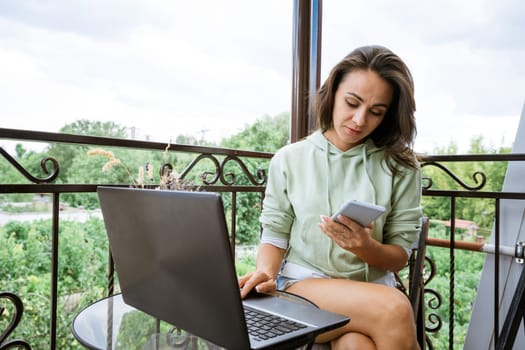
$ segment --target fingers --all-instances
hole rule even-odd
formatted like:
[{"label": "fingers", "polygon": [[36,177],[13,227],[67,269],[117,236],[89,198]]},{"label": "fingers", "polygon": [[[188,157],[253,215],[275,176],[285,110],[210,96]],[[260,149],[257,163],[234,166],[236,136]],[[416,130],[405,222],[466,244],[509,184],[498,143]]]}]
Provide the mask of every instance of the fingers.
[{"label": "fingers", "polygon": [[370,233],[372,226],[364,227],[344,216],[339,216],[337,222],[326,216],[322,215],[321,218],[322,221],[319,225],[320,229],[338,245],[342,248],[348,250],[364,245],[370,238]]},{"label": "fingers", "polygon": [[339,236],[346,234],[352,233],[352,227],[356,227],[353,221],[343,216],[338,217],[339,222],[334,221],[329,217],[321,215],[321,219],[322,221],[319,225],[322,230],[327,234],[332,237]]},{"label": "fingers", "polygon": [[243,288],[247,280],[249,280],[253,274],[253,272],[250,272],[238,278],[238,284],[240,288]]},{"label": "fingers", "polygon": [[334,220],[329,217],[325,216],[321,216],[322,220],[325,222],[332,223],[332,227],[340,225],[344,226],[353,231],[358,229],[362,227],[361,225],[346,216],[340,215],[337,217],[337,221]]},{"label": "fingers", "polygon": [[257,292],[262,293],[266,293],[271,292],[276,290],[276,282],[274,279],[270,279],[270,280],[260,283],[256,286],[256,288]]},{"label": "fingers", "polygon": [[241,292],[241,298],[244,298],[256,285],[254,276],[255,272],[251,272],[239,278],[238,281],[239,286],[241,289],[240,294]]},{"label": "fingers", "polygon": [[366,227],[361,226],[360,224],[352,220],[345,216],[341,215],[336,219],[339,221],[336,221],[331,218],[327,216],[321,215],[321,221],[320,226],[325,232],[330,231],[333,233],[356,232],[357,234],[363,230],[367,233],[369,232],[366,230],[371,230],[374,224],[371,224]]},{"label": "fingers", "polygon": [[255,271],[247,274],[243,276],[238,279],[239,285],[241,289],[241,298],[245,298],[248,294],[248,293],[254,289],[258,292],[268,292],[272,291],[276,289],[276,285],[275,280],[262,271]]}]

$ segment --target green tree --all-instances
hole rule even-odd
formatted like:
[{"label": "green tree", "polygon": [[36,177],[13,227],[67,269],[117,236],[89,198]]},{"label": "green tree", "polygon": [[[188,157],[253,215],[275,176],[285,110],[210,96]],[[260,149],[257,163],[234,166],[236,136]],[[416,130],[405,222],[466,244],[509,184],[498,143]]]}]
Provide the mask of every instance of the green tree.
[{"label": "green tree", "polygon": [[245,126],[243,130],[237,134],[225,139],[221,141],[220,145],[225,148],[244,149],[265,152],[274,152],[288,143],[289,143],[289,113],[283,113],[273,117],[267,115],[262,118],[257,120],[254,124]]},{"label": "green tree", "polygon": [[207,140],[203,138],[199,139],[192,135],[190,135],[180,134],[176,136],[175,141],[176,144],[185,145],[193,145],[208,146],[213,147],[217,146],[215,142]]},{"label": "green tree", "polygon": [[[112,165],[108,163],[111,160],[102,154],[88,155],[88,152],[81,149],[77,149],[73,156],[71,167],[67,181],[70,183],[83,184],[113,184],[136,185],[139,177],[139,168],[145,169],[146,165],[153,168],[151,180],[146,173],[145,175],[144,184],[158,184],[160,179],[159,171],[162,161],[162,151],[132,150],[108,147],[102,150],[112,152],[115,158],[119,160],[119,164]],[[95,193],[84,194],[80,193],[67,193],[63,195],[64,200],[75,206],[82,206],[88,208],[93,208],[98,206],[98,199]]]},{"label": "green tree", "polygon": [[[247,125],[244,130],[229,138],[222,140],[220,147],[238,149],[246,149],[264,152],[274,152],[285,145],[289,142],[289,113],[283,113],[274,117],[266,116],[258,120],[252,125]],[[260,228],[258,219],[260,214],[261,206],[261,195],[257,193],[244,193],[238,196],[237,211],[237,241],[241,244],[255,244],[258,240],[260,232]],[[247,185],[251,184],[235,162],[230,162],[224,171],[234,173],[236,177],[236,184]],[[247,160],[245,163],[250,173],[254,176],[261,169],[268,169],[269,161],[255,161]],[[227,210],[231,210],[230,200],[225,206]]]},{"label": "green tree", "polygon": [[[58,132],[70,134],[93,136],[120,138],[127,138],[128,136],[127,128],[112,121],[106,122],[85,120],[87,119],[81,119],[69,124],[65,124]],[[73,161],[75,155],[87,151],[88,147],[87,145],[72,145],[61,143],[53,143],[46,152],[49,156],[54,158],[60,163],[60,170],[57,182],[65,182],[66,184]]]},{"label": "green tree", "polygon": [[22,158],[26,152],[26,150],[23,146],[23,145],[19,143],[20,144],[16,144],[15,147],[16,157],[18,158]]},{"label": "green tree", "polygon": [[[2,289],[15,292],[24,301],[24,312],[23,319],[10,338],[22,338],[29,342],[34,349],[49,349],[49,328],[51,277],[50,253],[51,249],[51,219],[34,221],[30,223],[9,223],[0,229],[0,276],[2,276]],[[73,337],[71,330],[71,324],[74,317],[86,305],[104,296],[107,279],[108,244],[103,221],[98,218],[91,218],[84,222],[61,221],[59,232],[58,293],[57,338],[57,349],[76,349],[80,347]]]}]

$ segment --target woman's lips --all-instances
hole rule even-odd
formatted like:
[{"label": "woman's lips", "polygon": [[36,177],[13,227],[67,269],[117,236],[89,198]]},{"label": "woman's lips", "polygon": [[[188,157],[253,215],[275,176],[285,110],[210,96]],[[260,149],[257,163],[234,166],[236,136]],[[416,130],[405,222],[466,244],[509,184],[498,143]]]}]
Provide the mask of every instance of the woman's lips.
[{"label": "woman's lips", "polygon": [[346,128],[346,129],[348,133],[349,134],[353,136],[356,136],[360,134],[361,132],[362,131],[353,128],[347,127]]}]

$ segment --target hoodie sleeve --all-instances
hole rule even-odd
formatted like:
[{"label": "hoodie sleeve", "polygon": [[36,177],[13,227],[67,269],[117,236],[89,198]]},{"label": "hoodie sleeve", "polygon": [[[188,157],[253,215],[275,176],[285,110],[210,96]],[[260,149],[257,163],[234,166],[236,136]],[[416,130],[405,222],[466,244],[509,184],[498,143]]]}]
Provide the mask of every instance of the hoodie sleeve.
[{"label": "hoodie sleeve", "polygon": [[286,158],[284,152],[280,151],[275,154],[270,163],[269,168],[269,175],[264,198],[262,212],[260,218],[260,222],[263,228],[262,237],[271,238],[269,237],[289,240],[291,228],[295,216],[291,204],[288,197],[287,184],[288,172]]},{"label": "hoodie sleeve", "polygon": [[383,243],[400,245],[405,248],[411,248],[414,243],[418,239],[418,235],[421,225],[422,210],[421,203],[421,170],[419,168],[401,171],[393,180],[393,189],[391,201],[392,209],[386,220],[383,230]]}]

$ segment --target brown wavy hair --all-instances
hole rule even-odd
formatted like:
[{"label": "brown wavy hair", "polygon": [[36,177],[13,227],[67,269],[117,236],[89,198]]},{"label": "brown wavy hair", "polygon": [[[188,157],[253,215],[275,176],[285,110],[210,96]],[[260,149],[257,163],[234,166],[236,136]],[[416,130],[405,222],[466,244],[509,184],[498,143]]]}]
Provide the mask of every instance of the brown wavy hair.
[{"label": "brown wavy hair", "polygon": [[387,48],[380,46],[364,46],[354,50],[336,65],[331,71],[328,77],[318,91],[315,97],[313,108],[316,118],[317,125],[323,132],[333,127],[333,117],[334,99],[337,88],[347,73],[357,70],[370,70],[376,73],[391,85],[393,93],[392,103],[388,109],[382,122],[369,136],[377,146],[385,148],[385,161],[391,171],[396,172],[396,164],[401,164],[407,167],[414,168],[418,166],[413,149],[414,140],[417,133],[414,114],[415,110],[414,87],[412,76],[406,64],[395,54]]}]

